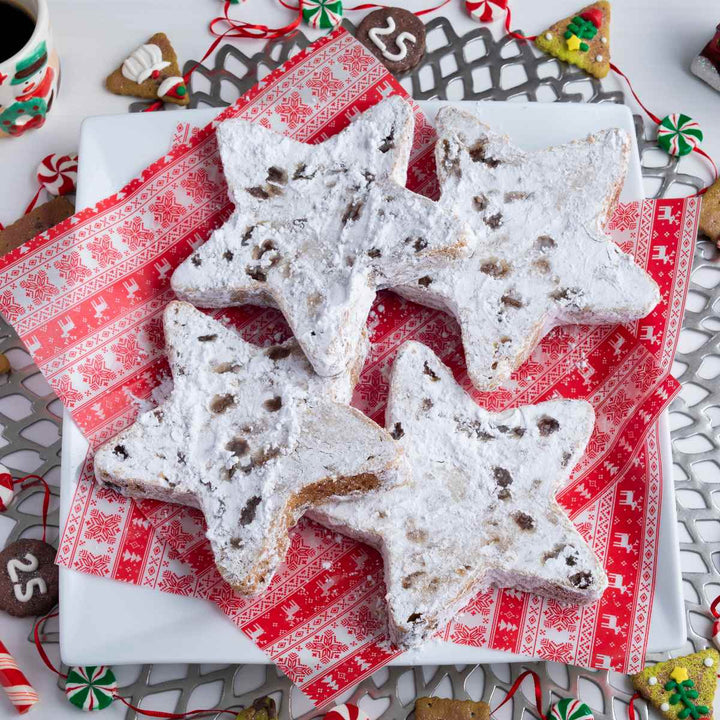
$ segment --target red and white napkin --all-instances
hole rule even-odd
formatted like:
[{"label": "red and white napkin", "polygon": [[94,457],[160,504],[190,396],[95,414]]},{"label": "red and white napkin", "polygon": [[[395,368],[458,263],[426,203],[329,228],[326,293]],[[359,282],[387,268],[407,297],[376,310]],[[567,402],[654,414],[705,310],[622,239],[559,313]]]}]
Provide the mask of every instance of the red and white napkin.
[{"label": "red and white napkin", "polygon": [[[156,404],[167,390],[168,372],[164,358],[161,313],[172,296],[168,283],[172,271],[231,211],[214,133],[214,124],[230,117],[244,117],[306,142],[318,142],[342,129],[356,114],[390,94],[406,94],[385,68],[347,32],[339,28],[287,62],[200,132],[179,134],[183,140],[115,195],[76,215],[0,260],[0,310],[10,321],[94,448],[130,423],[140,409]],[[440,635],[456,643],[495,648],[579,665],[637,672],[643,665],[655,576],[662,479],[656,420],[679,388],[669,372],[679,332],[697,228],[698,200],[642,201],[619,206],[609,226],[616,241],[653,275],[662,289],[663,301],[647,319],[619,327],[561,327],[548,336],[515,376],[512,388],[489,394],[474,393],[479,402],[495,410],[557,396],[587,398],[595,407],[598,421],[587,454],[559,499],[607,567],[611,585],[600,602],[580,610],[511,590],[482,593]],[[212,601],[318,704],[325,703],[386,663],[395,653],[384,637],[382,562],[372,549],[304,520],[294,531],[288,559],[267,592],[250,599],[236,595],[216,573],[199,512],[155,501],[133,502],[94,484],[90,456],[83,470],[59,550],[58,562],[76,570]],[[407,303],[388,292],[380,293],[371,316],[372,351],[355,393],[354,404],[382,424],[389,369],[398,346],[410,338],[429,344],[468,389],[457,325],[445,314]],[[251,342],[273,342],[289,332],[281,316],[272,310],[250,307],[221,313]],[[408,186],[431,197],[436,191],[432,149],[435,133],[419,111]]]}]

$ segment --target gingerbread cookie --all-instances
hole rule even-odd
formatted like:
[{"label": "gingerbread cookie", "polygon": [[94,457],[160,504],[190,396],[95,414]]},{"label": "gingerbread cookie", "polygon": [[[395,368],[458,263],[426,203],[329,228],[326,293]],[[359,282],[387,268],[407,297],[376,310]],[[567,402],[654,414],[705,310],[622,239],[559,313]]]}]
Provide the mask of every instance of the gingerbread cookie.
[{"label": "gingerbread cookie", "polygon": [[54,563],[56,552],[54,548],[44,541],[32,539],[21,539],[7,546],[0,554],[0,609],[16,617],[44,614],[54,607],[58,599],[58,568]]},{"label": "gingerbread cookie", "polygon": [[385,425],[406,453],[412,470],[412,482],[342,502],[328,502],[313,510],[311,516],[325,525],[375,546],[384,554],[390,637],[401,648],[416,647],[440,629],[479,591],[491,585],[524,590],[566,602],[585,604],[598,600],[608,583],[602,566],[555,499],[556,492],[565,485],[583,453],[594,426],[594,409],[585,401],[555,400],[496,414],[480,408],[455,381],[449,369],[425,346],[411,341],[402,345],[392,368]]},{"label": "gingerbread cookie", "polygon": [[475,702],[467,700],[458,700],[430,697],[422,697],[415,700],[415,720],[489,720],[490,714],[490,709],[488,704],[484,702]]},{"label": "gingerbread cookie", "polygon": [[135,423],[98,449],[94,462],[97,480],[129,496],[154,498],[199,507],[206,517],[207,531],[219,572],[238,591],[251,595],[268,586],[289,545],[288,531],[308,507],[327,498],[365,492],[385,482],[404,480],[405,466],[402,454],[390,435],[358,411],[335,399],[349,396],[350,375],[325,381],[314,373],[295,341],[267,348],[250,345],[225,326],[186,303],[171,302],[164,313],[165,338],[175,388],[166,402],[156,409],[140,415]]},{"label": "gingerbread cookie", "polygon": [[393,73],[402,73],[415,67],[424,57],[426,42],[426,33],[425,26],[421,19],[411,12],[402,8],[390,7],[376,10],[368,14],[362,21],[357,30],[356,37],[362,43]]},{"label": "gingerbread cookie", "polygon": [[720,246],[720,180],[716,180],[706,191],[702,197],[699,221],[699,231]]},{"label": "gingerbread cookie", "polygon": [[557,22],[538,35],[535,42],[538,48],[559,59],[577,66],[599,79],[605,77],[610,69],[610,22],[611,12],[610,3],[605,0],[601,0],[586,7],[574,14]]},{"label": "gingerbread cookie", "polygon": [[687,656],[674,658],[648,667],[632,677],[633,687],[669,720],[676,720],[712,718],[720,656],[715,649],[706,649]]},{"label": "gingerbread cookie", "polygon": [[258,124],[236,119],[224,122],[216,129],[225,172],[236,211],[224,226],[214,232],[208,241],[175,270],[170,284],[178,297],[201,307],[222,307],[249,303],[278,306],[316,371],[325,377],[341,373],[357,358],[358,346],[376,290],[416,280],[443,266],[449,259],[466,255],[470,236],[464,224],[436,203],[404,188],[414,123],[412,109],[401,97],[390,97],[358,116],[343,132],[317,145],[308,145],[280,135]]},{"label": "gingerbread cookie", "polygon": [[184,79],[181,75],[176,54],[167,36],[163,33],[156,33],[144,44],[140,46],[129,55],[117,69],[106,78],[106,88],[116,94],[149,99],[156,99],[180,105],[189,105],[189,93]]},{"label": "gingerbread cookie", "polygon": [[268,696],[264,696],[253,701],[252,705],[238,713],[235,720],[277,720],[278,716],[276,706],[274,700]]},{"label": "gingerbread cookie", "polygon": [[452,313],[460,323],[469,377],[479,390],[491,390],[506,381],[554,326],[574,323],[607,324],[623,323],[645,317],[661,299],[656,282],[613,242],[603,229],[624,182],[630,145],[628,136],[620,129],[607,129],[578,141],[528,154],[513,145],[508,138],[495,133],[474,116],[448,106],[438,113],[436,159],[442,195],[439,203],[465,219],[481,240],[471,260],[453,263],[395,291],[410,299]]},{"label": "gingerbread cookie", "polygon": [[36,207],[29,213],[23,216],[0,232],[0,256],[28,241],[40,233],[48,230],[74,214],[74,204],[66,197],[56,197],[50,201]]}]

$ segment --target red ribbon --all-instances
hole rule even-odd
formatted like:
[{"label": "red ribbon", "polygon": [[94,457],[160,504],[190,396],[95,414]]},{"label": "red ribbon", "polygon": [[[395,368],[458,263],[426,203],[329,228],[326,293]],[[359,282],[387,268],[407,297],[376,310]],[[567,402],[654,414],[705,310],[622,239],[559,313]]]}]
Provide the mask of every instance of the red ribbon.
[{"label": "red ribbon", "polygon": [[492,715],[507,703],[515,694],[526,677],[529,676],[533,677],[534,685],[536,710],[541,720],[546,720],[546,716],[542,710],[542,690],[540,678],[536,672],[532,670],[527,670],[519,675],[509,690],[506,697],[490,714]]},{"label": "red ribbon", "polygon": [[34,208],[38,200],[43,189],[42,185],[38,189],[36,193],[26,208],[24,212],[25,215],[31,212]]},{"label": "red ribbon", "polygon": [[718,610],[718,605],[720,605],[720,595],[718,595],[713,601],[710,606],[710,611],[714,618],[720,619],[720,613]]},{"label": "red ribbon", "polygon": [[[13,486],[23,484],[22,490],[35,486],[40,485],[44,486],[44,493],[42,509],[43,533],[42,540],[46,542],[48,512],[51,492],[48,484],[44,478],[38,475],[30,474],[18,479],[12,479]],[[33,480],[31,482],[24,484],[27,480]]]},{"label": "red ribbon", "polygon": [[52,611],[36,621],[33,631],[33,635],[34,643],[39,654],[45,665],[54,673],[63,678],[67,679],[67,675],[61,672],[55,668],[41,643],[39,636],[39,627],[48,620],[58,616],[58,611]]},{"label": "red ribbon", "polygon": [[629,719],[631,720],[635,720],[636,714],[634,704],[635,700],[639,699],[641,697],[639,693],[634,693],[631,697],[629,701],[628,711]]}]

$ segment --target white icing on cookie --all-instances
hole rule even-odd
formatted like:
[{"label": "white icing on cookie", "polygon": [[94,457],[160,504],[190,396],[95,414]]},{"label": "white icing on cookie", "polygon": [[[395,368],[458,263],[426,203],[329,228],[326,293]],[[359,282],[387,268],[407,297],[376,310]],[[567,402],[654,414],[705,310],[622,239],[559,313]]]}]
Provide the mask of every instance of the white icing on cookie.
[{"label": "white icing on cookie", "polygon": [[15,583],[19,582],[18,572],[29,573],[37,570],[39,564],[38,560],[33,554],[29,552],[25,554],[24,559],[16,558],[11,558],[7,564],[7,573],[12,583]]},{"label": "white icing on cookie", "polygon": [[172,89],[179,84],[184,84],[184,78],[176,76],[171,76],[162,81],[158,88],[157,93],[158,97],[160,98],[166,95]]},{"label": "white icing on cookie", "polygon": [[488,586],[513,587],[576,603],[596,601],[608,584],[603,568],[555,500],[555,493],[564,485],[583,452],[594,426],[593,408],[585,401],[556,400],[499,414],[490,413],[476,405],[453,378],[451,373],[426,346],[412,342],[403,344],[393,365],[385,425],[407,453],[414,477],[408,486],[384,490],[342,503],[329,502],[312,511],[314,519],[378,547],[383,554],[392,640],[401,647],[414,647],[442,627],[475,593]]},{"label": "white icing on cookie", "polygon": [[395,22],[392,16],[388,16],[385,28],[379,27],[371,28],[368,32],[368,37],[379,50],[386,59],[393,62],[401,61],[407,57],[408,51],[406,41],[414,45],[417,41],[416,36],[409,32],[404,31],[397,36],[394,41],[399,51],[392,53],[387,47],[382,37],[391,34],[396,30]]},{"label": "white icing on cookie", "polygon": [[661,299],[657,285],[602,229],[621,189],[625,175],[630,145],[627,135],[620,129],[604,130],[579,141],[527,154],[512,145],[508,138],[497,134],[472,115],[450,107],[438,112],[436,157],[442,192],[440,204],[455,212],[473,228],[479,241],[472,259],[453,262],[418,282],[395,289],[412,300],[451,312],[460,323],[470,378],[478,389],[488,390],[505,381],[553,326],[577,323],[623,323],[646,316]]},{"label": "white icing on cookie", "polygon": [[179,297],[204,308],[252,303],[279,307],[317,372],[327,377],[341,372],[357,357],[357,348],[376,290],[416,280],[445,264],[449,258],[466,255],[469,233],[452,212],[404,188],[414,124],[411,107],[397,96],[383,101],[359,116],[339,134],[315,146],[303,144],[243,120],[227,120],[219,126],[217,132],[225,173],[236,209],[229,221],[173,273],[172,286]]},{"label": "white icing on cookie", "polygon": [[288,548],[288,530],[315,500],[360,490],[379,483],[404,481],[404,461],[395,441],[382,429],[358,411],[346,405],[354,380],[350,374],[326,381],[316,375],[295,342],[264,349],[245,343],[240,336],[186,303],[171,302],[164,313],[165,334],[174,387],[169,399],[155,410],[141,414],[135,423],[97,450],[94,463],[97,479],[130,496],[155,498],[199,507],[206,517],[207,532],[219,571],[239,592],[255,593],[267,586]]},{"label": "white icing on cookie", "polygon": [[140,84],[149,78],[154,72],[163,70],[172,63],[162,60],[162,50],[158,45],[152,44],[144,44],[135,50],[123,63],[121,71],[123,76],[130,81]]},{"label": "white icing on cookie", "polygon": [[652,676],[648,679],[648,685],[652,686],[656,685],[658,681],[657,678],[658,677]]},{"label": "white icing on cookie", "polygon": [[39,595],[45,595],[47,592],[47,586],[45,580],[39,576],[31,579],[24,585],[20,582],[13,584],[14,597],[20,602],[25,603],[31,600],[37,588]]}]

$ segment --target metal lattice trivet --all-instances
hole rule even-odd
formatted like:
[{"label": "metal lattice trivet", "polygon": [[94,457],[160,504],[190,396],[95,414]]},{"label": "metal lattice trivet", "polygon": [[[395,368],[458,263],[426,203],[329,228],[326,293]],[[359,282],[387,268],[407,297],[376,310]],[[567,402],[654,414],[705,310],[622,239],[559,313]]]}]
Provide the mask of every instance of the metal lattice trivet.
[{"label": "metal lattice trivet", "polygon": [[[702,360],[713,354],[719,359],[715,374],[720,373],[720,340],[713,339],[720,326],[720,269],[714,263],[719,253],[707,242],[699,242],[697,248],[683,333],[693,329],[708,340],[694,352],[678,353],[678,362],[687,365],[679,377],[686,389],[694,386],[707,395],[698,402],[677,398],[671,406],[672,418],[685,418],[672,433],[675,466],[681,470],[676,480],[678,516],[690,537],[680,548],[698,557],[705,570],[682,573],[684,582],[693,589],[696,597],[685,600],[689,642],[683,650],[699,649],[707,643],[710,625],[706,585],[720,582],[720,573],[712,555],[720,550],[720,525],[702,464],[712,460],[719,446],[714,429],[720,422],[720,386],[709,377]],[[505,38],[495,41],[488,29],[481,26],[460,38],[446,18],[435,18],[427,24],[428,51],[419,66],[399,79],[415,99],[529,100],[575,102],[624,102],[623,93],[603,91],[601,83],[578,69],[542,55],[538,57],[530,45]],[[626,678],[612,671],[587,669],[537,662],[520,665],[442,666],[435,670],[395,667],[382,669],[353,689],[351,701],[372,700],[371,712],[383,720],[402,720],[411,713],[415,697],[437,692],[459,698],[482,699],[497,704],[522,669],[530,667],[541,676],[545,705],[560,696],[574,695],[590,703],[598,720],[625,720],[631,688]],[[211,701],[214,707],[242,707],[261,694],[272,694],[278,703],[282,720],[294,719],[292,684],[272,666],[226,666],[203,673],[200,665],[188,665],[184,677],[157,682],[152,674],[163,666],[146,665],[135,669],[137,677],[131,682],[120,681],[120,692],[135,704],[154,694],[170,691],[180,694],[173,711],[183,713],[193,692],[200,687],[219,682],[223,689]],[[191,107],[228,105],[311,41],[300,32],[293,37],[269,43],[264,52],[249,57],[230,44],[220,47],[213,67],[197,66],[190,83]],[[36,451],[42,460],[37,472],[46,473],[59,465],[60,440],[45,449],[23,438],[22,431],[42,417],[60,426],[60,419],[48,410],[54,396],[37,397],[23,383],[37,370],[32,366],[12,373],[8,384],[0,387],[0,413],[4,396],[19,393],[30,400],[33,410],[22,419],[5,421],[4,435],[13,453],[21,447]],[[664,164],[658,165],[654,137],[645,138],[643,119],[636,115],[636,129],[643,167],[648,196],[661,197],[676,183],[698,190],[703,184],[699,178],[679,172],[678,159],[664,156]],[[7,515],[19,522],[10,535],[12,540],[38,521],[37,513],[19,512],[17,500]],[[15,335],[0,318],[0,351],[20,347]],[[534,704],[520,693],[512,704],[512,720],[519,720]],[[683,441],[700,433],[704,438],[704,452],[688,453]],[[684,491],[695,493],[696,500],[683,505]],[[132,103],[131,111],[143,110],[148,103]],[[716,534],[708,537],[708,525],[714,524]],[[188,60],[183,71],[188,72],[196,63]],[[127,719],[134,720],[136,714],[128,709]],[[711,282],[699,273],[715,276]],[[57,524],[56,511],[50,522]]]}]

